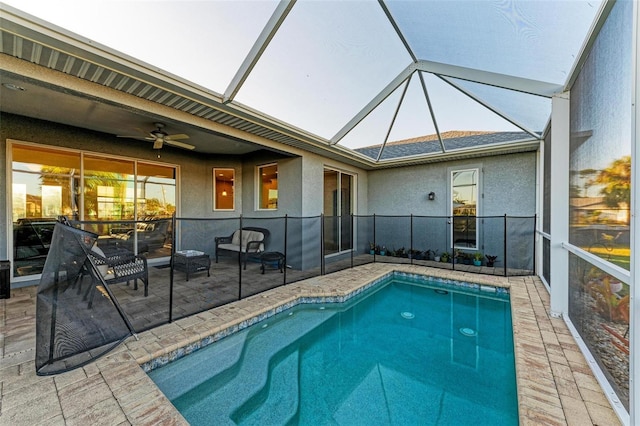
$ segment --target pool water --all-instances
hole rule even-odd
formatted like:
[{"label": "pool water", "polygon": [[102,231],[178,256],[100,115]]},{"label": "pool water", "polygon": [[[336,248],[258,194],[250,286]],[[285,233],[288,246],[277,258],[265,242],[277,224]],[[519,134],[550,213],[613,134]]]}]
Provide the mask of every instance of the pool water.
[{"label": "pool water", "polygon": [[442,287],[428,282],[419,284],[411,280],[395,279],[343,304],[300,305],[232,335],[150,373],[152,379],[192,425],[254,424],[259,425],[311,424],[362,425],[518,425],[518,419],[511,319],[508,295]]}]

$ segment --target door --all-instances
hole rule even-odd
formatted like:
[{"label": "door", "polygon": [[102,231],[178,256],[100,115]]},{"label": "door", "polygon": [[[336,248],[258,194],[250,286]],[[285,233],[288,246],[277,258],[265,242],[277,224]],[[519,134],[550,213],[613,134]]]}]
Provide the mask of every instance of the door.
[{"label": "door", "polygon": [[325,169],[324,174],[324,239],[325,255],[338,253],[342,251],[346,251],[352,248],[351,214],[353,213],[353,176],[336,170]]}]

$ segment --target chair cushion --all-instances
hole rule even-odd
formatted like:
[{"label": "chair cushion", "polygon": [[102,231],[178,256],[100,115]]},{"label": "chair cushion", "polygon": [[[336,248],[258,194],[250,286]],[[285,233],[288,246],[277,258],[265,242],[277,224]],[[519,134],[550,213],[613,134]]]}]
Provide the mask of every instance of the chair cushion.
[{"label": "chair cushion", "polygon": [[[241,245],[242,249],[242,253],[246,251],[247,243],[251,241],[264,241],[264,234],[258,231],[244,230],[242,232],[238,230],[233,233],[231,244],[223,244],[219,245],[219,248],[230,250],[239,251],[238,249]],[[264,251],[264,246],[262,243],[257,251]],[[234,248],[228,246],[236,246]],[[252,251],[256,251],[253,248]]]},{"label": "chair cushion", "polygon": [[246,250],[246,247],[249,241],[263,241],[265,236],[261,233],[256,231],[243,231],[242,234],[242,245],[243,251]]},{"label": "chair cushion", "polygon": [[238,230],[233,233],[231,244],[236,246],[240,246],[240,230]]}]

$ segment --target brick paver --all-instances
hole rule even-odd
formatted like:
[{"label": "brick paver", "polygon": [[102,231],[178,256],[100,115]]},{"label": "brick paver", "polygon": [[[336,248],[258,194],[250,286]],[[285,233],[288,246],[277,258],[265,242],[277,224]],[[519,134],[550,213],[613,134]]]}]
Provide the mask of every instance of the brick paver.
[{"label": "brick paver", "polygon": [[229,327],[247,320],[297,298],[345,295],[394,270],[510,288],[513,320],[520,423],[524,425],[615,425],[620,423],[563,320],[549,317],[549,294],[537,277],[511,277],[488,276],[409,265],[374,263],[287,285],[141,333],[138,341],[132,337],[110,354],[82,368],[54,376],[37,377],[34,370],[35,287],[14,290],[11,299],[0,301],[0,425],[93,425],[112,424],[153,425],[157,424],[186,425],[186,421],[142,370],[140,365],[159,357],[171,357],[173,352],[192,345]]}]

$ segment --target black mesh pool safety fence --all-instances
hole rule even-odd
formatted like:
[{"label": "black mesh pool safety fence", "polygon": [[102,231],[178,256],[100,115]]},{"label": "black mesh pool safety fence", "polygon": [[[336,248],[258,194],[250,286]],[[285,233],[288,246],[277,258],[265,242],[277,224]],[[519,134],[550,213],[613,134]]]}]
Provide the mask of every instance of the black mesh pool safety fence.
[{"label": "black mesh pool safety fence", "polygon": [[133,333],[133,329],[95,264],[90,261],[88,255],[97,239],[97,235],[57,223],[54,228],[50,249],[45,263],[37,293],[36,322],[36,351],[35,362],[37,375],[47,375],[59,373],[84,365],[109,351]]},{"label": "black mesh pool safety fence", "polygon": [[[79,235],[85,238],[84,248],[69,252],[60,243],[79,236],[59,231],[53,240],[41,282],[40,298],[47,302],[38,304],[38,335],[50,343],[38,348],[37,364],[41,366],[39,374],[48,374],[82,364],[105,352],[130,334],[127,323],[138,332],[294,282],[373,262],[402,263],[496,275],[534,275],[536,217],[488,216],[482,217],[358,215],[335,217],[321,215],[310,217],[289,217],[179,218],[125,222],[72,222],[72,227],[92,230]],[[91,278],[85,252],[94,243],[105,251],[148,256],[148,293],[128,282],[108,286],[109,280],[99,275]],[[81,338],[74,340],[75,334],[92,336],[87,343]],[[92,306],[88,307],[87,292],[92,287]],[[121,308],[122,318],[114,310],[114,306]]]}]

